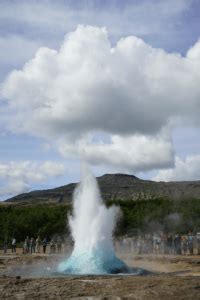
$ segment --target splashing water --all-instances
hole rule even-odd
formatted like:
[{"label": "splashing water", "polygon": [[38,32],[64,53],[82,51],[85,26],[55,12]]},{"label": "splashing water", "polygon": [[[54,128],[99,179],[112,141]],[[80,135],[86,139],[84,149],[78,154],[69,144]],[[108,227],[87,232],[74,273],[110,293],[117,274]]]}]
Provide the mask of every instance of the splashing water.
[{"label": "splashing water", "polygon": [[69,222],[73,239],[74,239],[74,249],[70,257],[58,265],[58,271],[68,274],[102,274],[126,272],[127,268],[128,268],[125,263],[116,257],[114,250],[112,239],[112,235],[118,210],[116,207],[107,208],[103,202],[98,188],[96,180],[88,167],[84,165],[82,169],[82,181],[76,189],[74,194],[73,209],[73,216],[70,217]]}]

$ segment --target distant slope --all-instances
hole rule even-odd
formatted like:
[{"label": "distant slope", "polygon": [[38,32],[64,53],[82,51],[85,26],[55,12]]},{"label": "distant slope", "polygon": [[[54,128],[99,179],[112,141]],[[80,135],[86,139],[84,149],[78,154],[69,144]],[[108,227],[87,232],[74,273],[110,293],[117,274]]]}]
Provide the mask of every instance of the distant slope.
[{"label": "distant slope", "polygon": [[[199,198],[200,200],[200,181],[169,182],[157,182],[146,180],[142,180],[132,175],[120,174],[106,174],[100,177],[97,177],[98,182],[102,195],[105,200],[115,200],[119,199],[124,200],[130,199],[128,200],[150,199],[160,197],[165,197],[173,199],[181,199],[190,197]],[[53,189],[45,190],[40,190],[22,194],[6,200],[6,202],[11,202],[18,203],[25,202],[32,203],[30,202],[39,203],[62,203],[71,202],[73,193],[76,183],[72,183],[67,185]]]}]

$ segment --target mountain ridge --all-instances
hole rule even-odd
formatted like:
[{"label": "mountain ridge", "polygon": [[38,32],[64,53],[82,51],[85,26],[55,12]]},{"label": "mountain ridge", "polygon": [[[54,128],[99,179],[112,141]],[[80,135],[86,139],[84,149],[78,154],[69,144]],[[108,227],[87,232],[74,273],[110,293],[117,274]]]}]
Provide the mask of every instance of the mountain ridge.
[{"label": "mountain ridge", "polygon": [[[180,181],[162,182],[164,181],[157,182],[149,180],[144,180],[132,175],[120,173],[114,174],[105,174],[97,178],[98,183],[101,191],[102,196],[105,201],[110,200],[133,200],[150,199],[158,197],[165,197],[173,199],[179,199],[191,197],[198,198],[200,199],[200,181]],[[72,197],[74,189],[78,183],[70,183],[63,186],[45,190],[36,190],[26,193],[21,194],[8,199],[3,202],[10,203],[26,202],[30,203],[34,202],[41,203],[69,203],[72,201]]]}]

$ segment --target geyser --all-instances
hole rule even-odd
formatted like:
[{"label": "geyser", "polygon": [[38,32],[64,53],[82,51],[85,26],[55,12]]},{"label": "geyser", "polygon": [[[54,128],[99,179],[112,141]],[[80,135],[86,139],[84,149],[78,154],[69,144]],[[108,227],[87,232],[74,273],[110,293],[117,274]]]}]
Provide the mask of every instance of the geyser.
[{"label": "geyser", "polygon": [[113,245],[112,236],[115,224],[118,208],[114,207],[107,208],[103,203],[97,183],[95,178],[87,166],[83,164],[82,169],[82,178],[81,182],[75,190],[73,200],[73,215],[70,216],[69,223],[74,243],[74,248],[71,256],[58,265],[58,271],[67,274],[100,274],[127,273],[129,269],[123,261],[116,257]]}]

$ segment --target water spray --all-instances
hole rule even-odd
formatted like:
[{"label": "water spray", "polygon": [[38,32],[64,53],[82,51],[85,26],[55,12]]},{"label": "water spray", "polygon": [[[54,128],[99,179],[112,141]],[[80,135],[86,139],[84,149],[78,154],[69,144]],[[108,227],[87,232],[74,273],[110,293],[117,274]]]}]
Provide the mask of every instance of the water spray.
[{"label": "water spray", "polygon": [[113,232],[115,225],[118,212],[118,208],[113,206],[109,208],[106,207],[102,200],[96,179],[91,172],[87,165],[83,164],[82,169],[82,177],[81,182],[75,190],[73,198],[73,214],[69,219],[69,223],[73,240],[74,240],[74,248],[71,256],[58,265],[58,271],[67,274],[102,274],[127,272],[128,268],[123,261],[116,257],[113,245]]}]

